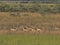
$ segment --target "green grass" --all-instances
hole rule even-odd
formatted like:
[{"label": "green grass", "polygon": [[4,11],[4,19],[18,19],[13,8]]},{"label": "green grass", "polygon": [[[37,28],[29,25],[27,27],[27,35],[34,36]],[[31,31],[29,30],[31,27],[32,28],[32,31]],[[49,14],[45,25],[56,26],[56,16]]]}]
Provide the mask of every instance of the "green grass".
[{"label": "green grass", "polygon": [[25,35],[0,35],[0,45],[60,45],[60,36],[58,35],[29,35],[23,34]]}]

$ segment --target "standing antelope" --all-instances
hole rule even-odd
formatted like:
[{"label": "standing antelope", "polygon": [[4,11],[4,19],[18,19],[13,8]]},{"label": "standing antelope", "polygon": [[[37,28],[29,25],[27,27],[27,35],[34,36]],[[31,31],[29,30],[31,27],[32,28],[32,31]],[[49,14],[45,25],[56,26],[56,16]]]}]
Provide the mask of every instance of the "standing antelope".
[{"label": "standing antelope", "polygon": [[38,32],[42,32],[42,30],[41,29],[37,29]]}]

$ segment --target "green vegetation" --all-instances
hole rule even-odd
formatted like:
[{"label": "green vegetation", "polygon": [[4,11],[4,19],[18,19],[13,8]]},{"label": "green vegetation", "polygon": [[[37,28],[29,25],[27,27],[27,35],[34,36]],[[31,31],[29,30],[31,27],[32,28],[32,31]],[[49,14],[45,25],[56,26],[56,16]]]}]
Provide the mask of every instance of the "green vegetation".
[{"label": "green vegetation", "polygon": [[60,36],[58,35],[31,35],[25,34],[27,35],[23,34],[25,35],[0,35],[0,45],[60,45]]},{"label": "green vegetation", "polygon": [[33,12],[46,13],[60,13],[60,4],[46,4],[42,3],[44,4],[39,3],[35,3],[29,4],[31,3],[24,3],[26,4],[22,3],[24,4],[20,3],[6,3],[0,2],[0,11],[3,12],[18,12],[16,11],[21,12]]}]

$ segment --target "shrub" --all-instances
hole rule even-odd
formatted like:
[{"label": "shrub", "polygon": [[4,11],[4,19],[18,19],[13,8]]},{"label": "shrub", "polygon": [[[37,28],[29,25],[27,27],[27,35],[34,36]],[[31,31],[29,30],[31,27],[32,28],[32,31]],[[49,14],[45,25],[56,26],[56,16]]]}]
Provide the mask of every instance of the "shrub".
[{"label": "shrub", "polygon": [[53,4],[49,5],[45,4],[46,5],[42,4],[39,4],[35,3],[37,4],[33,3],[35,4],[31,3],[33,4],[23,5],[19,3],[20,4],[16,3],[17,4],[13,3],[12,4],[8,3],[10,4],[4,3],[0,3],[0,11],[3,12],[15,12],[19,11],[22,12],[29,12],[27,11],[32,12],[38,12],[42,14],[49,13],[60,13],[60,5],[58,4]]}]

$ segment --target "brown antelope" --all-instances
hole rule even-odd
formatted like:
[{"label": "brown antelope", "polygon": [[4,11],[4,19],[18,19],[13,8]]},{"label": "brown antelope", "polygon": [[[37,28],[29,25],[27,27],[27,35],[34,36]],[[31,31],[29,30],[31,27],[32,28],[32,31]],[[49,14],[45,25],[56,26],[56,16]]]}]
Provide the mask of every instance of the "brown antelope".
[{"label": "brown antelope", "polygon": [[34,32],[35,32],[35,29],[32,27],[27,27],[28,30]]},{"label": "brown antelope", "polygon": [[41,29],[37,29],[38,32],[42,32],[42,30]]},{"label": "brown antelope", "polygon": [[27,28],[23,28],[24,33],[25,32],[28,32]]}]

